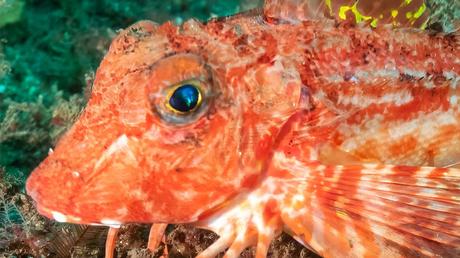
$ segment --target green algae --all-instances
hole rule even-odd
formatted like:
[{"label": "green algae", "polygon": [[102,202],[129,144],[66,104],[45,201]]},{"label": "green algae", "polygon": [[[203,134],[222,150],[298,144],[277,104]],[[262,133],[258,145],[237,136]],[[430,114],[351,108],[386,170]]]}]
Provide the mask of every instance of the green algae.
[{"label": "green algae", "polygon": [[460,24],[460,1],[436,0],[428,0],[427,4],[430,9],[431,13],[430,19],[432,24],[439,26],[441,31],[448,32],[454,32],[459,30]]},{"label": "green algae", "polygon": [[0,27],[2,27],[7,24],[11,23],[15,23],[21,19],[22,13],[24,6],[24,1],[18,0],[0,0]]}]

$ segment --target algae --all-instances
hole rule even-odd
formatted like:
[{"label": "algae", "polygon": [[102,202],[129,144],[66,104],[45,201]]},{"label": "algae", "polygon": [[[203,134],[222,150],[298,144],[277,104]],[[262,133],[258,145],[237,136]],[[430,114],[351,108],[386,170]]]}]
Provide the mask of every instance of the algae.
[{"label": "algae", "polygon": [[448,33],[458,31],[460,27],[460,1],[435,0],[428,0],[427,5],[431,11],[430,22],[433,28],[434,27],[438,26],[440,31],[446,32]]},{"label": "algae", "polygon": [[1,0],[0,3],[0,27],[2,27],[7,24],[10,23],[14,23],[20,20],[21,18],[22,13],[24,5],[24,1],[16,0]]}]

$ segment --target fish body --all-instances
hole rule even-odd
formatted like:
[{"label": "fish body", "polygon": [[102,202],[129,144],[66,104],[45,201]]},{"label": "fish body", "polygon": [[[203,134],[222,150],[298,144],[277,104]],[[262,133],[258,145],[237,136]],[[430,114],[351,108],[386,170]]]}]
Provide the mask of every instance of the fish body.
[{"label": "fish body", "polygon": [[115,38],[97,72],[90,99],[80,118],[58,143],[55,149],[34,171],[27,182],[27,192],[35,199],[39,211],[50,218],[74,223],[107,225],[115,227],[125,223],[189,223],[215,231],[222,237],[199,256],[212,257],[228,248],[227,255],[233,257],[250,245],[257,245],[256,257],[265,257],[271,240],[283,230],[290,232],[300,242],[324,257],[346,257],[383,256],[387,257],[430,256],[454,257],[460,254],[460,171],[455,167],[460,160],[460,39],[458,34],[443,34],[405,27],[394,29],[394,21],[377,27],[329,18],[325,15],[311,16],[311,1],[266,1],[264,13],[254,12],[211,21],[205,24],[191,20],[180,26],[142,21],[126,29]]}]

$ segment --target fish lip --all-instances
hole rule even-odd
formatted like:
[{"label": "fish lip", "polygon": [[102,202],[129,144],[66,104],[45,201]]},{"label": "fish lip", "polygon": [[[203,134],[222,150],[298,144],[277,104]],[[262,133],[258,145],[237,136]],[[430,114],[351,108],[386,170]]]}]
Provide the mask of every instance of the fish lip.
[{"label": "fish lip", "polygon": [[54,220],[58,222],[65,223],[84,224],[99,225],[103,225],[99,223],[87,222],[85,221],[81,218],[77,216],[71,215],[52,209],[45,207],[41,205],[37,204],[37,211],[42,215],[50,219]]},{"label": "fish lip", "polygon": [[102,219],[100,222],[92,222],[84,221],[80,218],[72,215],[68,215],[39,205],[37,205],[37,209],[40,214],[48,218],[56,221],[62,223],[66,223],[81,224],[95,226],[108,226],[114,228],[120,228],[123,223],[117,221],[107,220]]}]

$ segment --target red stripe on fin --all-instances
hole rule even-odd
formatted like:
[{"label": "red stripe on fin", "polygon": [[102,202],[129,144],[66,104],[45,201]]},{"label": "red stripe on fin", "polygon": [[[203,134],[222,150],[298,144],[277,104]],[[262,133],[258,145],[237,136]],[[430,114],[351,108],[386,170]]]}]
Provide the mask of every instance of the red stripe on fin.
[{"label": "red stripe on fin", "polygon": [[[290,190],[281,206],[282,220],[291,231],[324,257],[414,257],[460,257],[460,170],[442,168],[375,165],[328,166],[310,167],[305,164],[303,177],[284,182],[290,185],[285,188]],[[282,168],[289,167],[287,160],[278,160]],[[299,164],[296,164],[294,170],[300,170]],[[301,171],[293,171],[297,175],[301,175]]]}]

